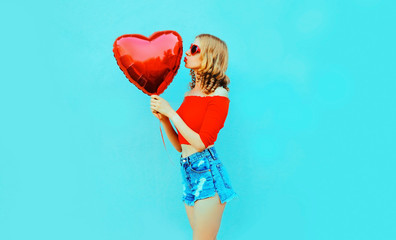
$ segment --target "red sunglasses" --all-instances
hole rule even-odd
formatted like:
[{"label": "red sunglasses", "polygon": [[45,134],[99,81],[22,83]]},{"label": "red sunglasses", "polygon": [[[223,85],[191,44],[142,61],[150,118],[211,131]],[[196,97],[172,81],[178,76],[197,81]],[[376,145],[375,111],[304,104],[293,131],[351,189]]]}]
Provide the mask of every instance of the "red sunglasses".
[{"label": "red sunglasses", "polygon": [[197,45],[193,44],[191,44],[190,49],[191,55],[196,55],[194,54],[200,53],[200,49]]}]

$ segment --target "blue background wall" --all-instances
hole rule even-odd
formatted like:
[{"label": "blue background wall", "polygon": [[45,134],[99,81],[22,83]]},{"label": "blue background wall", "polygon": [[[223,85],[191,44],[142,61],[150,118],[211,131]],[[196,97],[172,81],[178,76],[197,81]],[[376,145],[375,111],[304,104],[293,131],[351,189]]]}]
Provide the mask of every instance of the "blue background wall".
[{"label": "blue background wall", "polygon": [[[181,180],[177,162],[180,155],[166,138],[165,142],[173,164],[169,160],[162,142],[158,120],[150,112],[150,98],[130,83],[116,64],[112,50],[114,40],[122,34],[139,33],[148,36],[159,30],[175,30],[182,36],[186,49],[199,33],[210,33],[226,40],[229,49],[230,105],[229,115],[216,143],[216,147],[228,171],[239,198],[228,203],[217,239],[396,239],[395,145],[396,123],[395,104],[395,4],[391,1],[358,0],[348,1],[207,1],[120,1],[8,1],[0,11],[2,35],[1,39],[0,136],[0,239],[8,240],[21,239],[190,239],[191,232],[181,197]],[[183,63],[177,76],[162,96],[176,109],[181,105],[190,77]]]}]

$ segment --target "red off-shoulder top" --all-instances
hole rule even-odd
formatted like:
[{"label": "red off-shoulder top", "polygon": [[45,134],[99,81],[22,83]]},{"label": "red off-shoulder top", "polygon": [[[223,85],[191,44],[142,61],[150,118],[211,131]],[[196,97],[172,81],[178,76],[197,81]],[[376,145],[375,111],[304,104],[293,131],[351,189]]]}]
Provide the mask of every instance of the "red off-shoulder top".
[{"label": "red off-shoulder top", "polygon": [[[189,127],[194,131],[198,133],[200,137],[206,148],[211,145],[216,141],[218,133],[223,127],[228,113],[229,105],[230,101],[228,97],[215,95],[216,96],[204,96],[190,95],[185,97],[182,103],[179,108],[176,112]],[[191,145],[180,133],[176,127],[178,133],[178,137],[180,144],[184,144]]]}]

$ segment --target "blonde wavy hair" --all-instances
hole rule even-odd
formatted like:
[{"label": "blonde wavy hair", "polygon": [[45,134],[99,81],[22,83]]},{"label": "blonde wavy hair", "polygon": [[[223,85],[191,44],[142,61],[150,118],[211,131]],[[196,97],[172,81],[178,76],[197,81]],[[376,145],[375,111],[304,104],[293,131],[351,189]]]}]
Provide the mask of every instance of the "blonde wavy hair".
[{"label": "blonde wavy hair", "polygon": [[228,65],[228,51],[226,43],[217,37],[209,34],[200,34],[195,38],[199,40],[201,52],[200,51],[202,63],[201,66],[197,71],[197,77],[193,69],[190,70],[190,74],[192,77],[192,81],[189,83],[190,89],[194,89],[196,82],[197,78],[200,82],[201,87],[204,93],[208,95],[216,90],[216,88],[220,86],[224,88],[228,91],[230,90],[227,86],[231,81],[225,73],[227,69]]}]

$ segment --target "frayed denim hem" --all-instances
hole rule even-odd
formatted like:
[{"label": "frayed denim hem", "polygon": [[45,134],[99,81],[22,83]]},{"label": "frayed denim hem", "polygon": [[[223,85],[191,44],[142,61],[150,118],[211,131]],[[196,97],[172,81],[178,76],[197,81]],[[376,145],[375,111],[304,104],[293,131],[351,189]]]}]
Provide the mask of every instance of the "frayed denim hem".
[{"label": "frayed denim hem", "polygon": [[214,193],[207,196],[200,196],[197,198],[193,200],[195,201],[191,201],[184,198],[181,200],[184,202],[188,205],[190,206],[194,206],[194,205],[196,201],[212,197],[214,197],[216,193],[215,191]]},{"label": "frayed denim hem", "polygon": [[234,199],[239,197],[239,195],[234,192],[232,195],[223,201],[222,202],[220,198],[221,204],[227,203]]},{"label": "frayed denim hem", "polygon": [[[189,206],[194,206],[196,201],[208,198],[213,197],[216,195],[217,191],[212,194],[208,196],[201,196],[193,201],[188,200],[184,198],[181,200]],[[223,201],[221,199],[219,195],[220,203],[222,204],[227,203],[234,199],[239,197],[239,195],[235,193]]]},{"label": "frayed denim hem", "polygon": [[183,202],[189,206],[194,206],[194,202],[190,201],[186,199],[182,199]]}]

